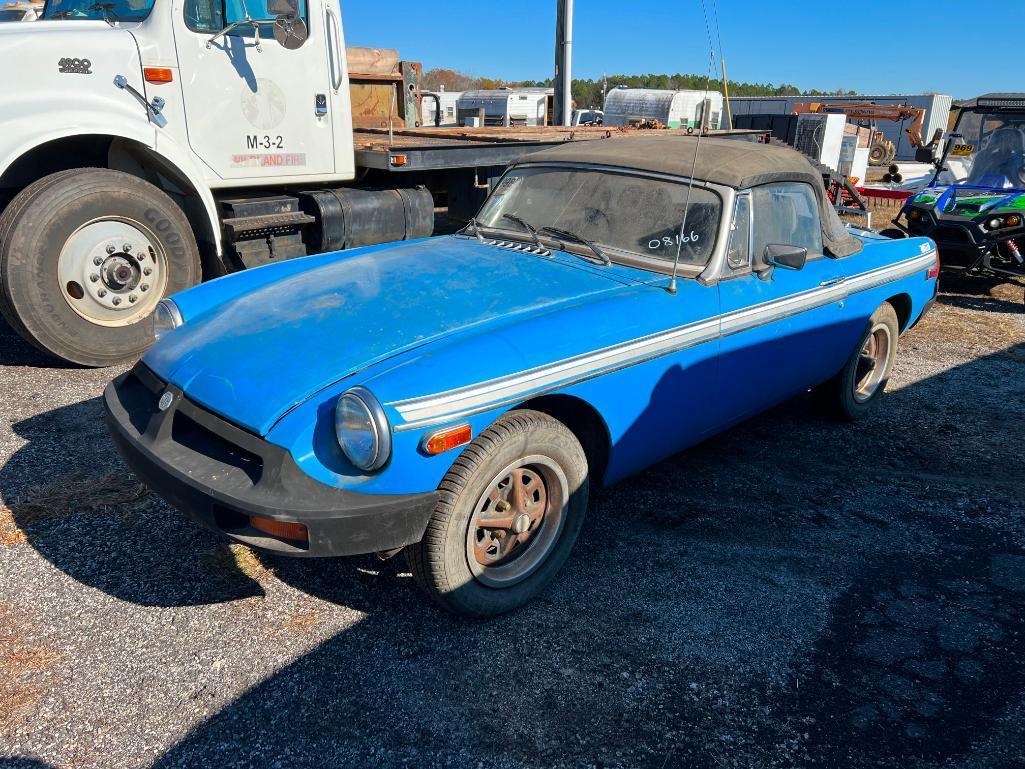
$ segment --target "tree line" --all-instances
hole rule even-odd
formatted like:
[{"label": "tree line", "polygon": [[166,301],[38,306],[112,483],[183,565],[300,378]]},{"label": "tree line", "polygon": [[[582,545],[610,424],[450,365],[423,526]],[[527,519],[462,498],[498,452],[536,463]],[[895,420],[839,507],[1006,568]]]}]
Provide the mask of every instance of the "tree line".
[{"label": "tree line", "polygon": [[[572,84],[572,98],[579,107],[603,107],[603,92],[620,85],[632,88],[652,88],[668,90],[722,90],[721,80],[706,81],[706,76],[678,73],[671,75],[666,74],[610,75],[602,79],[573,79]],[[461,91],[479,89],[493,89],[505,87],[553,87],[554,79],[510,81],[486,77],[474,77],[448,68],[436,68],[424,72],[424,85],[427,90]],[[752,83],[728,80],[730,96],[824,96],[855,95],[855,91],[843,89],[829,91],[803,90],[791,84]]]}]

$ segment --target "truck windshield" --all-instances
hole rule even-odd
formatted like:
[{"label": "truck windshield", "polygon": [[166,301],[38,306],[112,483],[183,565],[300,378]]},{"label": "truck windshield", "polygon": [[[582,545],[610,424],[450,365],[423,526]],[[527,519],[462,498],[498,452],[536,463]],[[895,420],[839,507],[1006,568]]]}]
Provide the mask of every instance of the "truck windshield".
[{"label": "truck windshield", "polygon": [[965,111],[960,116],[950,138],[951,143],[945,167],[955,182],[972,186],[1000,189],[1025,189],[1025,111],[1020,113]]},{"label": "truck windshield", "polygon": [[47,0],[42,17],[44,19],[76,20],[137,21],[145,20],[151,12],[155,0]]},{"label": "truck windshield", "polygon": [[695,184],[692,188],[685,230],[682,236],[680,231],[688,194],[688,184],[610,171],[559,167],[516,168],[505,175],[476,219],[482,227],[507,231],[516,238],[526,236],[525,230],[510,222],[506,215],[512,215],[529,223],[537,230],[548,228],[569,231],[603,247],[614,259],[617,253],[642,256],[669,264],[675,259],[679,243],[681,265],[704,266],[711,255],[720,219],[721,203],[717,193]]}]

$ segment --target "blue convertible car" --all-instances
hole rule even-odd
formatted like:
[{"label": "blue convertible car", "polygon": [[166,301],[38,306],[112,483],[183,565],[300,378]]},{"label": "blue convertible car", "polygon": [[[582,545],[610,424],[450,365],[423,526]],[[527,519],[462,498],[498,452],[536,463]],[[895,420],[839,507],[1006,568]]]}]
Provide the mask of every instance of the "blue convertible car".
[{"label": "blue convertible car", "polygon": [[484,616],[511,610],[534,596],[560,570],[581,530],[591,485],[616,481],[813,386],[844,419],[859,418],[880,398],[893,364],[898,336],[920,318],[935,296],[938,266],[934,244],[926,238],[888,239],[844,228],[826,201],[820,177],[800,155],[788,149],[727,140],[655,137],[575,142],[539,153],[506,173],[474,221],[460,234],[292,260],[215,280],[164,300],[158,312],[159,340],[132,370],[114,381],[103,395],[108,425],[123,456],[141,478],[187,515],[239,542],[290,556],[324,556],[405,550],[415,579],[438,602],[457,613]]}]

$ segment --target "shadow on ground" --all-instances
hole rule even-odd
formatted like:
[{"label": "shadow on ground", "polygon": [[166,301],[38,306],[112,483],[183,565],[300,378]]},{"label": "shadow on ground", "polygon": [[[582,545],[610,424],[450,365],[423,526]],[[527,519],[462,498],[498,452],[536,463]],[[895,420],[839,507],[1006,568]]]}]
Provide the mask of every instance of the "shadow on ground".
[{"label": "shadow on ground", "polygon": [[[562,577],[540,600],[518,613],[490,622],[466,622],[438,612],[416,594],[401,560],[349,559],[316,562],[266,558],[278,579],[311,595],[364,612],[364,618],[239,697],[171,748],[156,766],[680,766],[1012,766],[1024,744],[1021,723],[1002,716],[1025,697],[1025,509],[1020,493],[1025,457],[1009,447],[1022,446],[1025,403],[1021,397],[1023,344],[918,382],[888,396],[872,417],[854,426],[838,426],[820,417],[800,398],[597,495],[584,534]],[[81,518],[24,522],[29,542],[49,561],[79,581],[128,601],[150,606],[183,606],[232,600],[261,593],[261,585],[242,570],[207,569],[206,559],[224,559],[225,545],[152,499],[128,521],[96,513]],[[0,482],[49,471],[55,454],[80,468],[120,466],[102,435],[96,399],[21,421],[12,427],[28,443],[0,472]]]}]

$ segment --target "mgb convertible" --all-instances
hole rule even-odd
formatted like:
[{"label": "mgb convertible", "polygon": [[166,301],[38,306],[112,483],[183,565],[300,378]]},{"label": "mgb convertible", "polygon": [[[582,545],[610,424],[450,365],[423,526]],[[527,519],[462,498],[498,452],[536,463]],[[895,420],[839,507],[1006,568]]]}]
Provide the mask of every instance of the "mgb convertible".
[{"label": "mgb convertible", "polygon": [[120,451],[137,475],[181,511],[235,541],[278,554],[310,557],[405,551],[416,582],[441,605],[462,615],[489,616],[520,607],[555,577],[580,533],[592,486],[615,482],[793,396],[815,388],[843,419],[862,418],[878,401],[893,367],[898,336],[918,321],[935,297],[938,266],[934,243],[924,238],[893,240],[845,228],[827,202],[819,174],[793,150],[734,140],[655,137],[576,142],[540,153],[505,173],[474,221],[457,235],[295,259],[217,279],[163,301],[157,314],[158,341],[132,370],[114,380],[104,393],[106,420]]}]

